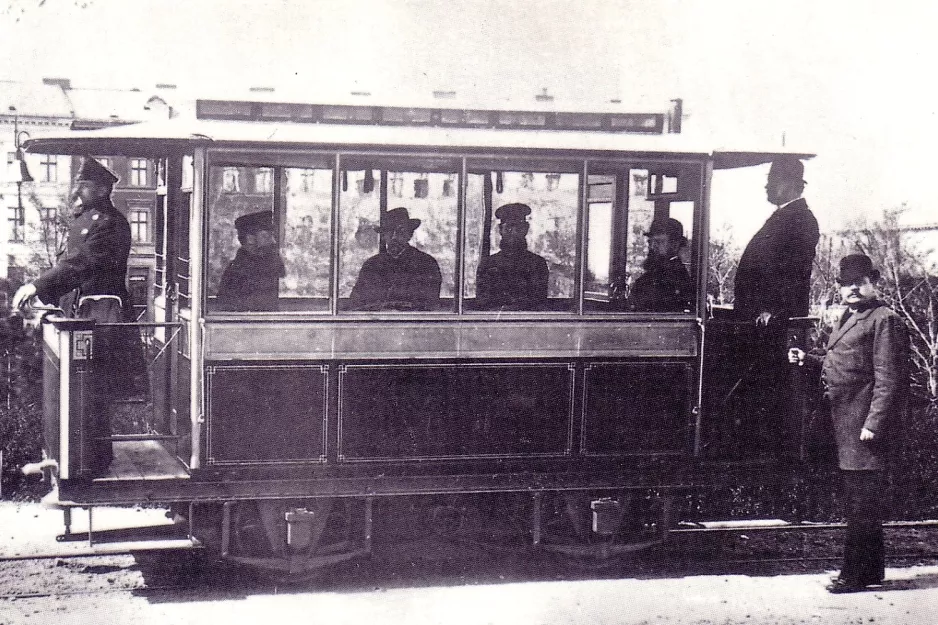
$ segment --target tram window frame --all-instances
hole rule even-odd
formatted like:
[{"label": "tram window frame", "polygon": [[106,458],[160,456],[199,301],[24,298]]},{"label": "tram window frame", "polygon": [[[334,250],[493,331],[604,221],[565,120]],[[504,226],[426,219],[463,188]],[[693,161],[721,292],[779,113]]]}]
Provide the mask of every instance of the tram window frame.
[{"label": "tram window frame", "polygon": [[[246,315],[251,316],[291,313],[329,315],[332,307],[332,252],[334,200],[333,193],[335,162],[335,154],[331,152],[289,152],[282,150],[221,150],[210,151],[207,166],[208,200],[205,212],[206,229],[203,272],[208,316]],[[220,224],[213,212],[212,192],[220,196],[256,196],[264,202],[254,203],[249,210],[242,207],[237,216],[264,210],[272,211],[274,233],[285,273],[278,281],[277,310],[221,310],[217,297],[222,274],[240,247],[234,224],[235,214]],[[328,180],[307,188],[301,193],[312,196],[313,214],[310,219],[291,225],[291,198],[290,171],[326,172]],[[320,249],[317,257],[325,256],[326,263],[310,260],[304,263],[303,259],[310,251],[299,245],[289,245],[293,236],[325,242],[325,249]],[[224,189],[224,173],[232,168],[246,171],[237,190]],[[269,190],[257,189],[254,183],[260,172],[268,170],[271,182]],[[308,275],[297,269],[304,265],[312,269],[314,275]],[[315,192],[328,197],[316,199]],[[220,186],[211,183],[217,176]],[[219,256],[219,247],[225,252]]]},{"label": "tram window frame", "polygon": [[[332,256],[337,259],[337,312],[342,315],[415,313],[422,315],[436,313],[453,314],[457,312],[456,290],[459,282],[462,193],[444,193],[445,183],[456,178],[457,188],[462,189],[461,171],[462,157],[439,155],[368,153],[343,153],[339,155],[341,172],[338,196],[338,240]],[[375,290],[363,281],[356,291],[364,264],[371,259],[372,266],[386,250],[389,233],[381,230],[383,214],[400,207],[407,209],[408,218],[422,220],[408,241],[411,246],[434,259],[440,271],[441,284],[438,296],[431,304],[419,297],[411,301],[371,301]],[[425,279],[415,275],[401,283]],[[448,230],[438,228],[441,223],[450,226]]]},{"label": "tram window frame", "polygon": [[[466,162],[467,176],[465,188],[466,203],[463,238],[463,273],[462,288],[463,312],[475,315],[489,313],[523,316],[546,314],[572,315],[578,312],[580,261],[579,254],[580,246],[584,159],[556,158],[506,157],[468,157]],[[548,261],[548,291],[546,303],[536,303],[530,298],[485,304],[478,302],[476,284],[486,245],[485,226],[489,225],[488,242],[488,256],[493,259],[500,250],[500,225],[495,213],[500,206],[513,203],[528,204],[532,211],[528,218],[527,250]],[[540,240],[549,230],[538,227],[546,219],[554,219],[557,226],[563,219],[572,224],[568,245],[563,247],[563,242]],[[557,203],[539,199],[565,191],[570,194],[571,203],[565,205],[569,210],[567,215],[558,214]],[[566,253],[573,259],[559,274],[555,268]],[[575,189],[571,190],[568,181],[571,175],[575,180]],[[491,191],[491,206],[486,206],[486,195]],[[490,269],[501,272],[502,267],[489,264]],[[509,192],[514,176],[518,184]],[[553,212],[544,211],[547,206],[554,206]],[[482,213],[476,220],[477,204]],[[484,182],[487,174],[490,182]],[[478,176],[484,176],[476,183]]]},{"label": "tram window frame", "polygon": [[[699,302],[699,263],[704,192],[705,165],[701,160],[672,158],[610,160],[600,159],[590,160],[587,167],[590,177],[615,179],[613,229],[609,259],[609,277],[606,294],[601,293],[601,285],[586,280],[584,286],[584,313],[589,314],[696,315]],[[690,278],[691,306],[682,310],[635,310],[630,290],[645,271],[642,266],[649,250],[647,234],[653,219],[674,217],[682,224],[687,242],[677,253]],[[672,179],[675,187],[659,193],[649,189],[652,179]],[[590,247],[587,235],[582,256],[587,269],[590,262]],[[585,212],[585,230],[590,233],[589,207]],[[587,208],[592,203],[587,193]],[[647,205],[639,208],[639,201]]]}]

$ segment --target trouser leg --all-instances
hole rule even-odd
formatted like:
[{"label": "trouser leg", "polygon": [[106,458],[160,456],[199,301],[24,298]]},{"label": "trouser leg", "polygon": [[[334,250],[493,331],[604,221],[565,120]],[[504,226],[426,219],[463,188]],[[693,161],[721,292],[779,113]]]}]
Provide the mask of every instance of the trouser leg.
[{"label": "trouser leg", "polygon": [[885,557],[885,549],[882,523],[885,482],[882,471],[843,471],[845,494],[847,528],[845,537],[844,556],[841,578],[852,584],[865,585],[879,583],[884,579]]}]

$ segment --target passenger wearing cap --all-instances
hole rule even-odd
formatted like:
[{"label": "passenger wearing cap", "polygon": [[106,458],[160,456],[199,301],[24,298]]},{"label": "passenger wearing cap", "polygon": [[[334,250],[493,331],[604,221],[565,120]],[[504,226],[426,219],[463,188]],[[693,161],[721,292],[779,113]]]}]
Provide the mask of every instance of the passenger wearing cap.
[{"label": "passenger wearing cap", "polygon": [[410,217],[407,208],[399,207],[386,211],[380,225],[376,227],[385,245],[384,249],[364,262],[350,296],[350,305],[353,310],[367,310],[428,311],[437,309],[442,281],[442,275],[437,261],[430,255],[421,251],[410,245],[410,240],[422,220]]},{"label": "passenger wearing cap", "polygon": [[278,243],[273,233],[273,215],[271,211],[259,211],[238,217],[234,222],[240,246],[235,257],[222,274],[216,300],[220,311],[267,312],[279,310],[279,279],[285,276],[285,267],[279,253]]},{"label": "passenger wearing cap", "polygon": [[767,200],[777,208],[747,245],[740,259],[734,281],[734,312],[738,320],[751,321],[763,326],[775,319],[784,326],[789,318],[808,316],[810,280],[819,234],[818,223],[802,196],[805,184],[803,163],[795,157],[779,157],[772,163],[768,175],[766,187]]},{"label": "passenger wearing cap", "polygon": [[[133,312],[125,282],[131,243],[131,232],[127,219],[111,202],[110,196],[118,177],[90,156],[85,156],[80,164],[71,193],[74,209],[64,252],[55,266],[42,274],[38,279],[19,288],[13,298],[13,309],[23,308],[35,297],[45,303],[58,305],[69,317],[95,320],[99,323],[133,322]],[[122,393],[128,393],[134,386],[133,376],[137,373],[128,363],[143,364],[128,360],[130,345],[121,333],[109,328],[96,331],[93,363],[92,390],[89,424],[84,434],[89,446],[83,452],[88,470],[96,474],[104,474],[113,457],[110,435],[110,407],[112,400]]]},{"label": "passenger wearing cap", "polygon": [[549,268],[545,259],[528,250],[526,238],[530,227],[527,218],[532,210],[527,204],[511,203],[499,207],[494,214],[499,221],[500,251],[481,260],[476,274],[476,307],[481,310],[534,311],[543,309],[548,299]]},{"label": "passenger wearing cap", "polygon": [[829,404],[839,463],[844,482],[847,525],[842,570],[827,590],[835,593],[862,591],[882,583],[884,576],[884,548],[882,524],[884,513],[885,472],[889,451],[894,445],[909,390],[909,337],[906,325],[898,315],[878,299],[875,286],[880,276],[867,255],[853,253],[840,260],[840,298],[847,307],[831,334],[825,348],[808,353],[796,348],[788,350],[788,362],[819,370]]},{"label": "passenger wearing cap", "polygon": [[695,289],[687,270],[679,256],[679,251],[688,243],[683,233],[683,225],[675,218],[656,218],[652,223],[646,235],[649,242],[648,254],[643,266],[644,272],[635,282],[628,301],[629,309],[638,312],[678,312],[692,310]]}]

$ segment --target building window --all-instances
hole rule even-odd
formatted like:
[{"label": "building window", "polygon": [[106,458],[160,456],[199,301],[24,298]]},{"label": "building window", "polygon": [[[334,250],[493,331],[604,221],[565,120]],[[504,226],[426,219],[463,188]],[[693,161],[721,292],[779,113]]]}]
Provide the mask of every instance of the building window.
[{"label": "building window", "polygon": [[57,160],[57,156],[53,155],[43,155],[40,162],[41,182],[58,182]]},{"label": "building window", "polygon": [[272,189],[272,169],[268,168],[258,168],[255,173],[255,192],[260,193],[271,193]]},{"label": "building window", "polygon": [[237,167],[225,167],[223,171],[223,181],[222,188],[224,192],[235,193],[240,193],[240,173]]},{"label": "building window", "polygon": [[57,213],[57,208],[53,207],[40,207],[39,209],[41,221],[47,223],[51,223],[55,221]]},{"label": "building window", "polygon": [[131,229],[132,240],[136,243],[144,243],[149,242],[150,238],[149,233],[149,210],[146,208],[131,208],[129,212],[129,222]]},{"label": "building window", "polygon": [[113,171],[111,163],[111,159],[108,157],[94,157],[97,162],[106,168]]},{"label": "building window", "polygon": [[131,186],[136,186],[140,187],[148,185],[148,163],[147,159],[130,159],[130,166],[131,180],[130,182]]},{"label": "building window", "polygon": [[8,208],[8,223],[9,241],[19,243],[24,242],[25,216],[23,207],[19,206],[13,206]]}]

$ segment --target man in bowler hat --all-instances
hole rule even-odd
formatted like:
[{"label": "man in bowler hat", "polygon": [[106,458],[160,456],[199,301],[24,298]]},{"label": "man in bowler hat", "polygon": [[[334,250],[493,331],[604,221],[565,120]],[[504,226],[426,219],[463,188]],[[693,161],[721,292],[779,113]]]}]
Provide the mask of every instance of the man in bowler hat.
[{"label": "man in bowler hat", "polygon": [[643,266],[644,272],[636,281],[632,289],[629,300],[629,308],[634,311],[673,312],[689,311],[692,307],[695,290],[688,272],[679,256],[680,249],[686,245],[687,240],[684,236],[682,224],[675,218],[657,218],[652,223],[646,235],[649,242],[649,251]]},{"label": "man in bowler hat", "polygon": [[771,165],[765,187],[768,201],[778,207],[747,245],[740,259],[734,281],[734,312],[738,320],[753,321],[764,326],[772,320],[784,325],[788,318],[808,316],[810,280],[819,234],[818,223],[802,197],[805,184],[803,164],[796,157],[778,157]]},{"label": "man in bowler hat", "polygon": [[273,235],[273,215],[271,211],[259,211],[238,217],[234,222],[240,246],[235,257],[223,272],[217,294],[218,310],[243,312],[250,311],[279,311],[279,279],[285,276],[285,266],[279,254],[277,239]]},{"label": "man in bowler hat", "polygon": [[[133,321],[132,308],[125,282],[132,235],[127,219],[111,202],[110,196],[118,177],[91,157],[86,155],[81,163],[73,187],[74,210],[64,253],[54,267],[44,273],[35,281],[19,288],[13,299],[13,308],[23,308],[34,296],[43,302],[56,303],[69,317],[91,319],[98,323]],[[116,396],[134,386],[132,377],[136,372],[128,366],[127,351],[131,345],[117,327],[95,330],[91,382],[90,422],[86,431],[88,446],[82,449],[82,466],[95,474],[105,473],[114,456],[110,439],[110,404]]]},{"label": "man in bowler hat", "polygon": [[909,388],[909,338],[906,326],[898,315],[877,298],[875,284],[880,277],[868,256],[854,253],[840,260],[840,296],[847,309],[830,335],[825,348],[806,353],[794,347],[788,351],[788,362],[819,368],[828,401],[844,485],[847,524],[843,564],[839,575],[827,589],[834,593],[861,591],[882,583],[884,577],[883,502],[887,453],[896,439]]},{"label": "man in bowler hat", "polygon": [[795,448],[784,443],[792,439],[787,432],[797,426],[789,411],[790,377],[784,353],[786,347],[789,318],[807,316],[809,311],[810,280],[819,234],[818,223],[802,197],[805,184],[803,163],[794,156],[780,156],[772,162],[765,185],[767,200],[777,208],[748,243],[741,257],[734,279],[734,315],[737,320],[756,324],[752,329],[740,328],[736,347],[744,373],[738,390],[741,427],[738,431],[741,448],[792,460],[796,453]]},{"label": "man in bowler hat", "polygon": [[366,310],[429,311],[437,308],[443,278],[438,263],[432,256],[414,248],[409,242],[420,223],[420,219],[410,217],[407,208],[399,207],[386,211],[380,225],[376,227],[384,243],[384,249],[364,262],[350,296],[350,307],[355,310]]},{"label": "man in bowler hat", "polygon": [[547,263],[544,258],[528,250],[526,238],[530,227],[527,219],[532,209],[524,203],[510,203],[499,207],[494,214],[499,221],[500,251],[481,260],[476,274],[476,307],[482,310],[532,311],[542,310],[547,301],[549,272]]}]

